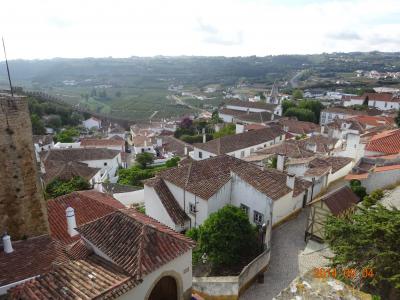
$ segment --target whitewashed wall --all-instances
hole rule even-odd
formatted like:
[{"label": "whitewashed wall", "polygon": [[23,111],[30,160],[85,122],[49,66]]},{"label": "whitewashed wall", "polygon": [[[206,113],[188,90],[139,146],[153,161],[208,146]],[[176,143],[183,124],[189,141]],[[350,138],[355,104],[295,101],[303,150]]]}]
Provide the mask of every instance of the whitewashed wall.
[{"label": "whitewashed wall", "polygon": [[147,215],[170,227],[170,228],[175,229],[175,224],[172,220],[162,203],[153,187],[150,187],[145,185],[144,187],[145,199],[145,207],[146,215]]},{"label": "whitewashed wall", "polygon": [[374,107],[380,110],[387,110],[396,109],[400,109],[400,103],[398,102],[389,102],[373,100],[369,100],[368,102],[368,106],[370,107]]},{"label": "whitewashed wall", "polygon": [[366,192],[369,193],[377,189],[381,189],[389,185],[396,184],[400,182],[400,170],[390,170],[390,171],[371,173],[367,179],[363,180],[361,180],[361,184],[366,188]]},{"label": "whitewashed wall", "polygon": [[277,200],[273,201],[273,214],[272,223],[273,225],[280,221],[289,215],[302,207],[302,197],[299,197],[293,198],[293,192],[291,191],[290,193],[284,196]]},{"label": "whitewashed wall", "polygon": [[127,207],[131,207],[132,204],[137,204],[144,203],[145,198],[144,193],[144,189],[140,189],[140,190],[122,193],[114,193],[113,196],[116,199],[120,202]]},{"label": "whitewashed wall", "polygon": [[122,300],[133,300],[140,299],[147,300],[154,286],[161,278],[161,277],[166,275],[175,277],[179,277],[177,281],[179,282],[178,287],[178,300],[183,300],[183,293],[186,291],[191,289],[192,285],[192,251],[189,251],[175,259],[149,274],[143,278],[143,282],[117,299]]},{"label": "whitewashed wall", "polygon": [[353,166],[353,162],[350,162],[350,163],[343,167],[343,168],[332,174],[328,174],[328,178],[327,183],[328,185],[332,182],[347,175],[351,170]]}]

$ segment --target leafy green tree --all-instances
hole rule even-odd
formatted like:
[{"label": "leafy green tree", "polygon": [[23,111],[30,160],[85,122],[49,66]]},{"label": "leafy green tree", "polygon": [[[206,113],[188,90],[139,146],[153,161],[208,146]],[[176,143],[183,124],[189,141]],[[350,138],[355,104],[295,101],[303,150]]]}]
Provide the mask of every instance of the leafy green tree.
[{"label": "leafy green tree", "polygon": [[43,122],[39,116],[35,114],[32,114],[31,116],[32,130],[33,134],[38,135],[42,135],[46,134],[46,130]]},{"label": "leafy green tree", "polygon": [[137,154],[135,158],[135,161],[144,169],[149,165],[153,163],[154,161],[154,155],[150,153],[146,152],[138,154]]},{"label": "leafy green tree", "polygon": [[365,199],[363,198],[367,195],[366,191],[366,188],[362,186],[360,181],[358,180],[351,180],[350,183],[350,187],[355,194],[360,198],[358,199]]},{"label": "leafy green tree", "polygon": [[68,181],[57,179],[54,180],[47,185],[45,190],[47,199],[48,198],[54,198],[63,195],[68,194],[75,191],[86,190],[91,188],[89,183],[83,178],[79,176],[77,176]]},{"label": "leafy green tree", "polygon": [[50,115],[47,120],[46,125],[51,128],[56,129],[60,128],[62,125],[61,117],[58,115]]},{"label": "leafy green tree", "polygon": [[332,265],[340,269],[347,269],[352,268],[357,269],[360,273],[364,269],[369,269],[373,271],[373,276],[369,276],[361,277],[363,288],[366,291],[378,294],[384,299],[400,299],[400,246],[399,242],[400,238],[400,211],[396,209],[388,209],[379,204],[368,209],[360,208],[359,212],[346,218],[329,217],[325,225],[325,238],[334,254],[332,261]]},{"label": "leafy green tree", "polygon": [[368,195],[363,198],[363,202],[362,202],[364,206],[368,208],[376,204],[379,200],[383,198],[384,194],[382,190],[380,189],[378,189],[374,191],[369,195]]},{"label": "leafy green tree", "polygon": [[301,90],[297,89],[293,91],[292,94],[292,99],[295,100],[303,99],[304,95],[303,97],[303,91]]},{"label": "leafy green tree", "polygon": [[219,123],[221,123],[224,121],[219,117],[219,113],[218,110],[214,110],[212,114],[211,121],[211,122],[215,124]]},{"label": "leafy green tree", "polygon": [[285,114],[285,113],[288,109],[293,107],[297,107],[297,104],[293,101],[289,100],[285,100],[283,101],[282,102],[282,113]]},{"label": "leafy green tree", "polygon": [[268,168],[272,168],[276,169],[277,167],[277,156],[274,156],[268,163],[268,165],[267,163]]},{"label": "leafy green tree", "polygon": [[178,166],[178,161],[179,163],[180,159],[179,157],[174,157],[166,161],[165,166],[168,168],[174,167]]},{"label": "leafy green tree", "polygon": [[234,124],[226,124],[220,131],[213,133],[213,137],[214,139],[229,135],[232,135],[236,133],[236,125]]},{"label": "leafy green tree", "polygon": [[209,216],[197,232],[193,231],[188,234],[197,237],[198,246],[195,251],[199,254],[206,253],[212,265],[214,269],[224,265],[231,266],[239,263],[242,259],[250,257],[256,253],[257,249],[257,231],[255,226],[251,225],[247,215],[240,208],[230,205],[228,205]]},{"label": "leafy green tree", "polygon": [[291,117],[295,117],[300,121],[316,122],[316,118],[314,112],[308,109],[301,108],[295,107],[290,107],[284,114],[284,116]]},{"label": "leafy green tree", "polygon": [[79,136],[79,131],[75,128],[71,127],[71,128],[66,129],[56,134],[54,138],[56,142],[68,143],[72,143],[74,140],[74,138]]},{"label": "leafy green tree", "polygon": [[324,109],[324,105],[319,101],[315,100],[301,100],[298,105],[299,108],[307,109],[312,111],[314,113],[315,117],[315,121],[319,122],[321,110]]}]

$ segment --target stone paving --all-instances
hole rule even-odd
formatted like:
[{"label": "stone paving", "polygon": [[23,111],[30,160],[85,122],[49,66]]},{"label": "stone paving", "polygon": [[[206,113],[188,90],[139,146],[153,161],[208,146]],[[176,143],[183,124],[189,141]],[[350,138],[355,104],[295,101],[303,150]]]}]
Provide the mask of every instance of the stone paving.
[{"label": "stone paving", "polygon": [[308,214],[309,209],[304,209],[298,217],[285,223],[273,230],[272,237],[272,241],[271,260],[267,270],[264,274],[264,283],[255,283],[239,298],[245,300],[270,300],[289,285],[299,274],[299,256],[305,248],[306,244],[304,238]]}]

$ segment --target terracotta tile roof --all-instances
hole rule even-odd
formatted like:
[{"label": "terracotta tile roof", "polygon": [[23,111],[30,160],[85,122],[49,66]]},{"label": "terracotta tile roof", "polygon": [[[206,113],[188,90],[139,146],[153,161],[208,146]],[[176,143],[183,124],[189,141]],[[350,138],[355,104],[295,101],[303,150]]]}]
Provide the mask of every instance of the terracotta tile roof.
[{"label": "terracotta tile roof", "polygon": [[[49,235],[44,235],[27,239],[28,240],[13,241],[12,244],[14,251],[11,253],[7,254],[3,251],[0,252],[0,286],[2,286],[45,273],[52,269],[53,264],[59,264],[68,260],[60,242],[54,241]],[[2,244],[0,249],[3,249]]]},{"label": "terracotta tile roof", "polygon": [[165,184],[164,180],[156,176],[152,181],[147,181],[146,184],[154,188],[154,189],[166,210],[168,214],[171,218],[175,224],[182,225],[186,222],[190,220],[190,219],[180,206],[166,184]]},{"label": "terracotta tile roof", "polygon": [[293,197],[295,197],[299,195],[306,190],[312,186],[312,182],[298,178],[295,178],[295,184],[293,192]]},{"label": "terracotta tile roof", "polygon": [[184,150],[185,146],[187,147],[187,151],[193,151],[193,146],[190,144],[184,142],[172,136],[166,136],[158,136],[160,137],[157,137],[162,139],[162,147],[164,151],[173,153],[175,155],[180,156],[184,156]]},{"label": "terracotta tile roof", "polygon": [[391,130],[382,132],[375,135],[370,139],[365,149],[369,151],[378,152],[386,154],[393,154],[400,153],[400,129]]},{"label": "terracotta tile roof", "polygon": [[[205,160],[197,161],[189,160],[183,163],[178,167],[173,168],[163,171],[158,174],[159,177],[176,185],[181,188],[198,196],[207,201],[211,197],[224,185],[231,179],[231,172],[233,172],[249,184],[275,201],[292,190],[286,186],[286,174],[282,172],[272,169],[261,170],[261,168],[255,165],[233,157],[225,155],[221,155]],[[144,184],[148,184],[147,180]]]},{"label": "terracotta tile roof", "polygon": [[145,146],[145,144],[149,147],[153,145],[154,141],[154,137],[152,137],[141,135],[137,135],[132,138],[132,144],[137,147],[141,147]]},{"label": "terracotta tile roof", "polygon": [[110,194],[119,193],[126,193],[136,191],[143,188],[140,187],[137,187],[129,185],[124,185],[116,183],[102,183],[102,187],[105,192]]},{"label": "terracotta tile roof", "polygon": [[266,111],[262,112],[248,112],[237,110],[224,108],[220,110],[220,114],[223,114],[233,116],[237,121],[241,121],[255,123],[263,123],[272,120],[280,116],[274,116],[274,118],[272,118],[272,113]]},{"label": "terracotta tile roof", "polygon": [[351,108],[339,107],[330,107],[320,111],[323,112],[332,113],[336,113],[348,115],[367,115],[367,112],[365,111],[355,110]]},{"label": "terracotta tile roof", "polygon": [[278,145],[276,145],[263,149],[256,151],[255,154],[267,154],[271,155],[280,154],[287,156],[285,157],[294,158],[300,158],[311,157],[315,155],[316,154],[303,148],[297,141],[293,140],[285,140],[285,141]]},{"label": "terracotta tile roof", "polygon": [[236,99],[233,99],[225,102],[226,107],[228,105],[242,107],[251,108],[264,109],[267,111],[273,111],[277,106],[276,104],[272,104],[263,102],[256,102],[244,101]]},{"label": "terracotta tile roof", "polygon": [[74,207],[77,226],[79,226],[104,216],[118,209],[125,208],[121,203],[110,196],[96,191],[89,190],[87,191],[83,191],[75,192],[62,196],[47,201],[48,217],[51,235],[55,239],[67,244],[69,244],[79,239],[78,235],[71,238],[67,231],[67,224],[65,211],[67,207]]},{"label": "terracotta tile roof", "polygon": [[400,169],[400,165],[389,165],[387,166],[383,166],[377,167],[373,170],[376,172],[383,172],[392,170],[396,170]]},{"label": "terracotta tile roof", "polygon": [[120,139],[81,139],[80,143],[81,147],[88,147],[86,148],[95,147],[113,147],[120,146],[121,148],[122,149],[125,145],[125,141]]},{"label": "terracotta tile roof", "polygon": [[291,132],[297,134],[309,134],[315,132],[320,133],[321,129],[320,126],[314,123],[310,122],[300,121],[293,119],[280,119],[278,123],[282,126],[283,130]]},{"label": "terracotta tile roof", "polygon": [[365,116],[356,116],[351,118],[351,120],[354,120],[366,125],[373,126],[389,125],[393,125],[394,123],[394,119],[390,117],[380,116],[369,116],[363,115]]},{"label": "terracotta tile roof", "polygon": [[[63,265],[56,267],[51,271],[44,275],[31,280],[14,288],[9,291],[9,295],[10,299],[27,300],[62,299],[101,299],[114,299],[116,291],[129,281],[132,282],[132,278],[120,268],[100,257],[93,254],[85,259],[72,261]],[[132,283],[132,287],[137,284]]]},{"label": "terracotta tile roof", "polygon": [[77,230],[84,238],[94,245],[117,265],[132,276],[142,278],[157,269],[179,256],[191,250],[194,246],[194,242],[164,225],[151,218],[132,209],[124,209],[112,213],[90,223],[80,226]]},{"label": "terracotta tile roof", "polygon": [[359,202],[359,199],[352,191],[348,186],[344,186],[340,188],[330,192],[319,199],[319,200],[324,202],[329,208],[333,215],[337,216],[341,214],[345,211],[354,206]]},{"label": "terracotta tile roof", "polygon": [[361,174],[350,174],[346,175],[345,179],[348,180],[358,179],[357,180],[363,179],[367,179],[369,177],[369,173],[365,173]]},{"label": "terracotta tile roof", "polygon": [[56,178],[63,180],[69,180],[74,177],[79,176],[89,181],[94,175],[98,173],[101,169],[97,168],[90,168],[87,164],[79,162],[73,161],[61,161],[47,160],[44,162],[45,174],[43,175],[43,179],[46,185]]},{"label": "terracotta tile roof", "polygon": [[393,102],[400,102],[400,98],[399,97],[395,97],[392,93],[364,93],[362,97],[365,99],[366,98],[368,98],[369,101],[376,101]]},{"label": "terracotta tile roof", "polygon": [[344,157],[337,157],[331,156],[323,159],[332,167],[332,173],[335,173],[352,162],[353,160],[352,158]]},{"label": "terracotta tile roof", "polygon": [[261,124],[249,124],[245,125],[245,130],[248,131],[256,130],[265,128],[265,125]]},{"label": "terracotta tile roof", "polygon": [[109,140],[112,140],[125,141],[124,138],[118,135],[114,135],[110,137],[109,136]]},{"label": "terracotta tile roof", "polygon": [[324,136],[322,135],[315,135],[308,138],[296,141],[298,145],[306,149],[308,145],[312,145],[316,144],[317,146],[317,150],[315,150],[319,153],[327,153],[333,150],[335,145],[338,141],[338,139],[333,138]]},{"label": "terracotta tile roof", "polygon": [[40,156],[43,161],[49,160],[68,161],[80,161],[95,160],[108,159],[112,159],[118,155],[121,152],[117,150],[113,150],[102,148],[71,148],[69,149],[52,149],[48,151],[43,151]]},{"label": "terracotta tile roof", "polygon": [[280,136],[285,134],[281,129],[275,128],[267,128],[245,132],[243,133],[226,136],[209,141],[205,143],[198,143],[194,144],[194,147],[204,150],[217,155],[229,153],[235,151],[257,145],[271,141]]}]

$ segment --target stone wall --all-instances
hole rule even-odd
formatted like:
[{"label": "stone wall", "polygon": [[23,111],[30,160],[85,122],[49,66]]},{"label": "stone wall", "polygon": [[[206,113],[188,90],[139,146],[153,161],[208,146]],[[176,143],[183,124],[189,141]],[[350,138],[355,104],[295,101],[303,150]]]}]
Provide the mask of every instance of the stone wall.
[{"label": "stone wall", "polygon": [[8,232],[13,240],[48,233],[48,228],[46,207],[37,172],[36,160],[32,138],[32,129],[27,101],[25,98],[4,96],[0,95],[0,177],[1,181],[0,188],[0,232]]},{"label": "stone wall", "polygon": [[232,300],[239,299],[239,295],[243,293],[254,281],[257,277],[257,275],[264,273],[270,261],[270,251],[268,248],[245,267],[238,276],[203,277],[193,277],[193,291],[206,299],[213,300]]}]

